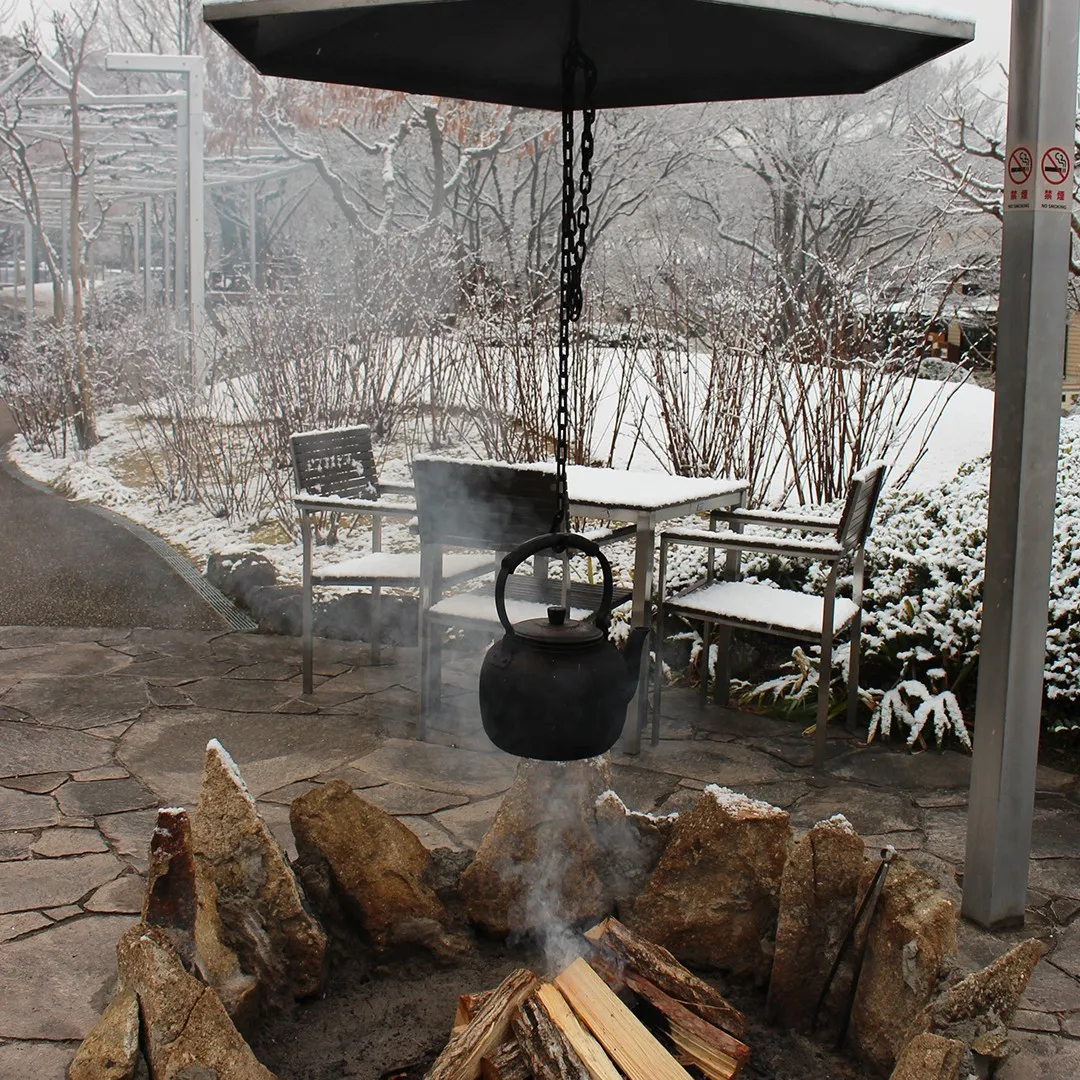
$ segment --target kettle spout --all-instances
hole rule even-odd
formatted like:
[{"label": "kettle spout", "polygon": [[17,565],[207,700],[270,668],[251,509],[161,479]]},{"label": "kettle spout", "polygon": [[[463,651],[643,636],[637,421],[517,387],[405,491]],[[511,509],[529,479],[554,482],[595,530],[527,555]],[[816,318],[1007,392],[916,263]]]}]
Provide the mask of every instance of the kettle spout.
[{"label": "kettle spout", "polygon": [[631,697],[636,690],[641,664],[643,651],[650,634],[650,628],[633,628],[623,648],[623,653],[627,668],[627,677],[632,686]]}]

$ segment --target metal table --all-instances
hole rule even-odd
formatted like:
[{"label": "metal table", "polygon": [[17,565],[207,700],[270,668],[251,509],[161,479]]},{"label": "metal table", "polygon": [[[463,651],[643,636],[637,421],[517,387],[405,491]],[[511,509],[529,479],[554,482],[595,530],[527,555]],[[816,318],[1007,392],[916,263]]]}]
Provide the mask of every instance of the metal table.
[{"label": "metal table", "polygon": [[[656,531],[661,522],[697,512],[745,505],[746,481],[717,478],[697,478],[570,465],[566,470],[571,515],[590,519],[628,523],[635,526],[635,558],[633,580],[632,623],[634,627],[650,628]],[[640,751],[641,734],[648,720],[649,678],[648,647],[646,642],[631,718],[622,743],[626,753],[635,754]]]}]

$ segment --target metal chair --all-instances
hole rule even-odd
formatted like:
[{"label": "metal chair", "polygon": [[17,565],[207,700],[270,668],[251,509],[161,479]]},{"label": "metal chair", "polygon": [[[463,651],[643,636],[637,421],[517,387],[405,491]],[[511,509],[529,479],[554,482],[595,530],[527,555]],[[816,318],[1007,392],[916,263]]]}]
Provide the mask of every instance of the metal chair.
[{"label": "metal chair", "polygon": [[[382,518],[413,519],[418,511],[412,502],[389,502],[384,496],[411,496],[413,485],[382,483],[378,478],[368,425],[294,434],[290,440],[297,496],[293,501],[300,513],[303,544],[302,651],[303,693],[310,694],[313,689],[313,585],[364,587],[371,589],[371,662],[380,662],[380,601],[383,588],[419,590],[421,578],[420,551],[398,553],[382,552]],[[363,514],[371,516],[371,553],[312,568],[312,515],[324,512]],[[447,573],[452,576],[472,572],[491,560],[475,556],[448,556]]]},{"label": "metal chair", "polygon": [[[704,624],[701,677],[702,698],[707,693],[708,645],[713,624],[721,626],[715,696],[726,705],[730,686],[730,631],[739,628],[820,643],[821,652],[814,759],[815,772],[824,765],[833,645],[836,636],[850,630],[851,646],[847,688],[847,723],[853,728],[857,709],[865,546],[885,474],[885,464],[875,463],[854,474],[841,518],[832,520],[791,513],[756,510],[714,511],[708,529],[673,529],[662,532],[658,584],[657,643],[663,642],[665,617],[673,615]],[[824,562],[831,566],[823,596],[740,581],[740,558],[743,551]],[[676,544],[709,548],[705,577],[664,600],[668,553]],[[658,742],[663,673],[658,654],[654,679],[652,742]],[[839,571],[850,559],[853,569],[853,598],[835,596]],[[721,577],[716,574],[715,549],[726,551]],[[761,526],[774,532],[744,534],[745,525]],[[806,537],[783,535],[792,532],[835,535]],[[716,531],[721,522],[728,529]]]}]

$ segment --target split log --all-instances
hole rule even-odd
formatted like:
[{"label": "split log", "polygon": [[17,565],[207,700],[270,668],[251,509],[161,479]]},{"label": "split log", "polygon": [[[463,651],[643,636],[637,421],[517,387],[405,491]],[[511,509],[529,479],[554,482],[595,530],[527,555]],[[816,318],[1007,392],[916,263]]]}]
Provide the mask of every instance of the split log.
[{"label": "split log", "polygon": [[488,990],[473,994],[460,994],[456,1008],[453,1029],[454,1033],[469,1023],[483,1004],[492,996],[493,990]]},{"label": "split log", "polygon": [[678,1051],[676,1057],[685,1064],[691,1064],[701,1070],[707,1080],[732,1080],[749,1057],[749,1048],[743,1043],[700,1018],[684,1006],[636,974],[628,972],[625,976],[626,986],[662,1017],[662,1033],[668,1036]]},{"label": "split log", "polygon": [[577,1015],[629,1080],[690,1080],[689,1075],[609,988],[584,959],[579,958],[556,977],[555,983]]},{"label": "split log", "polygon": [[635,934],[615,918],[610,917],[585,932],[586,939],[603,953],[610,954],[603,962],[617,973],[626,968],[645,979],[703,1019],[740,1039],[746,1030],[746,1018],[740,1011],[729,1005],[717,990],[690,972],[666,949]]},{"label": "split log", "polygon": [[504,1042],[514,1014],[520,1005],[535,989],[537,982],[535,975],[526,969],[519,969],[506,978],[482,1005],[468,1024],[458,1032],[452,1033],[449,1041],[427,1074],[426,1080],[476,1080],[480,1075],[481,1059],[490,1054]]},{"label": "split log", "polygon": [[481,1059],[481,1080],[535,1080],[519,1044],[515,1038],[509,1038],[490,1054]]},{"label": "split log", "polygon": [[550,1020],[561,1032],[582,1062],[592,1080],[622,1080],[621,1076],[599,1042],[584,1028],[557,987],[550,983],[543,983],[538,989],[534,999]]},{"label": "split log", "polygon": [[590,1080],[589,1072],[560,1029],[553,1022],[535,995],[520,1006],[512,1024],[518,1045],[536,1080]]}]

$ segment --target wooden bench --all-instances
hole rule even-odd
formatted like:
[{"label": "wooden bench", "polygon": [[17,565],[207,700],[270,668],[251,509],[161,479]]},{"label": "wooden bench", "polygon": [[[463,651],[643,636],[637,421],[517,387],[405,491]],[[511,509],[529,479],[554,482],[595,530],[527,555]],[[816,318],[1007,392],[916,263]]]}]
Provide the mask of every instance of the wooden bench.
[{"label": "wooden bench", "polygon": [[[529,539],[550,532],[557,502],[554,472],[550,467],[513,466],[422,456],[413,461],[418,525],[421,543],[421,597],[420,601],[421,685],[420,737],[425,738],[427,723],[441,700],[442,640],[446,627],[454,626],[491,631],[496,637],[502,633],[496,612],[492,583],[480,590],[447,595],[449,547],[487,552],[490,572],[496,570],[499,558]],[[512,622],[545,616],[548,605],[567,604],[573,618],[583,618],[597,609],[602,591],[601,585],[569,580],[569,558],[563,558],[563,579],[547,577],[549,556],[534,558],[534,576],[513,575],[507,583],[507,612]],[[598,543],[608,543],[633,534],[634,526],[628,528],[595,530],[585,534]],[[629,588],[616,588],[614,606],[626,602],[632,596]]]},{"label": "wooden bench", "polygon": [[[313,584],[371,588],[371,662],[380,661],[380,598],[382,588],[420,588],[420,552],[382,553],[382,521],[384,517],[411,519],[417,514],[412,501],[389,501],[386,496],[412,496],[413,486],[383,483],[378,478],[369,426],[358,426],[293,434],[290,440],[296,490],[295,504],[300,514],[303,545],[302,644],[303,692],[309,694],[313,691]],[[312,519],[316,513],[370,514],[371,522],[371,553],[312,568]]]}]

